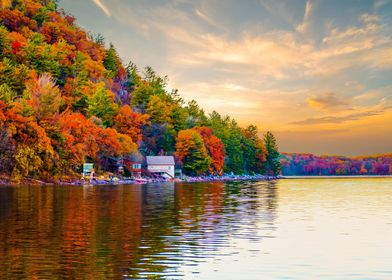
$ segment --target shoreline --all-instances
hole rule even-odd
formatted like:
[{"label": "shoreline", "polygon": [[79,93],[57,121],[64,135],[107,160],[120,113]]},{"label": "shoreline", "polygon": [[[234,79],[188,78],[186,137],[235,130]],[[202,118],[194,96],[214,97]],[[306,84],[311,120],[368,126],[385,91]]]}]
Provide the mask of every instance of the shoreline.
[{"label": "shoreline", "polygon": [[392,175],[333,175],[313,176],[315,175],[307,176],[285,176],[281,175],[277,176],[255,175],[226,175],[222,176],[200,176],[196,177],[186,176],[181,179],[177,178],[168,180],[152,178],[128,178],[115,180],[111,181],[103,179],[94,179],[92,182],[81,179],[67,180],[68,181],[54,180],[48,181],[33,179],[23,179],[18,183],[13,183],[9,178],[1,177],[0,180],[0,186],[46,185],[48,186],[52,185],[63,186],[104,186],[127,185],[138,185],[162,183],[166,183],[170,182],[177,183],[190,183],[227,182],[250,181],[269,181],[283,179],[285,180],[290,179],[349,179],[356,178],[360,179],[379,178],[392,178]]},{"label": "shoreline", "polygon": [[254,175],[226,175],[224,176],[202,176],[194,177],[186,176],[181,179],[180,178],[168,179],[168,180],[152,178],[129,178],[113,180],[112,181],[108,180],[95,178],[93,181],[86,181],[82,179],[66,180],[68,181],[54,180],[48,181],[33,179],[22,179],[19,183],[14,183],[8,178],[0,178],[0,186],[12,186],[35,185],[43,185],[74,186],[96,186],[125,185],[129,184],[139,185],[171,182],[176,183],[217,182],[244,181],[266,181],[275,180],[282,177],[276,176]]},{"label": "shoreline", "polygon": [[310,176],[304,175],[293,175],[291,176],[286,175],[278,177],[281,179],[343,179],[348,178],[346,179],[353,178],[364,178],[362,179],[371,178],[392,178],[392,175],[308,175]]}]

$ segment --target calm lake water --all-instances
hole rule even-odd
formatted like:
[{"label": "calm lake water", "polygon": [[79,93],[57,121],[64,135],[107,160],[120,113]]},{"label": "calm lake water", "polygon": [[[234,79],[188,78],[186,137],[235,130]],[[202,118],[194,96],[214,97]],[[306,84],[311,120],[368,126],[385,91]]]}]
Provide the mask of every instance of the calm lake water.
[{"label": "calm lake water", "polygon": [[392,179],[292,179],[273,182],[251,182],[175,184],[79,187],[71,186],[64,187],[40,186],[0,187],[0,279],[202,279],[392,279]]}]

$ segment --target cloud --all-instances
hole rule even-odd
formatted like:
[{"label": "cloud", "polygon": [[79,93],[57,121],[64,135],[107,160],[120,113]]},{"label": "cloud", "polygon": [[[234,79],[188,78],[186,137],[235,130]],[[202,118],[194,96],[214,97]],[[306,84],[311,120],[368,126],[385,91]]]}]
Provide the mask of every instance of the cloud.
[{"label": "cloud", "polygon": [[[171,0],[163,1],[92,0],[103,12],[113,20],[113,25],[103,30],[105,36],[116,44],[125,61],[131,59],[141,67],[149,64],[161,75],[169,74],[171,87],[178,88],[185,100],[196,99],[207,112],[214,110],[233,116],[242,124],[254,123],[263,129],[309,131],[309,142],[313,141],[312,135],[318,136],[321,129],[350,129],[354,132],[368,130],[370,126],[372,131],[391,130],[392,110],[383,113],[384,108],[379,104],[392,105],[392,101],[385,97],[391,96],[390,77],[392,66],[392,35],[390,27],[391,20],[385,12],[388,7],[385,0],[374,0],[374,7],[360,3],[354,7],[350,4],[339,5],[325,1],[303,1],[304,5],[288,0],[277,1],[259,0],[262,5],[254,5],[253,1],[246,1],[233,5],[237,1],[226,1],[222,3],[214,1]],[[368,10],[364,15],[359,13],[364,7]],[[325,145],[330,145],[328,141],[323,140]],[[315,116],[315,109],[321,109]],[[96,14],[101,11],[94,9]],[[337,9],[346,10],[333,12]]]},{"label": "cloud", "polygon": [[248,90],[248,89],[240,85],[236,84],[225,84],[223,85],[222,86],[222,87],[228,89],[228,90],[237,91],[241,91]]},{"label": "cloud", "polygon": [[111,14],[107,7],[100,1],[102,0],[92,0],[94,4],[95,3],[108,17],[111,17]]},{"label": "cloud", "polygon": [[388,4],[389,0],[377,0],[375,1],[374,2],[374,9],[376,9],[376,10],[381,8],[385,5]]},{"label": "cloud", "polygon": [[335,109],[345,107],[349,104],[344,100],[338,97],[335,93],[331,92],[326,92],[322,94],[317,96],[312,96],[306,99],[306,103],[307,102],[309,106],[316,108],[329,110],[330,109]]},{"label": "cloud", "polygon": [[392,104],[388,97],[389,97],[392,91],[392,85],[386,85],[388,86],[381,87],[367,91],[364,92],[353,97],[352,100],[354,102],[358,105],[364,106],[368,106],[371,104],[383,104],[386,106],[391,106]]},{"label": "cloud", "polygon": [[293,122],[290,124],[301,125],[310,125],[331,124],[338,124],[349,121],[354,121],[367,117],[379,115],[383,113],[383,111],[381,110],[373,110],[364,112],[356,113],[355,113],[344,116],[328,116],[317,118],[309,118],[304,120]]},{"label": "cloud", "polygon": [[[229,38],[225,35],[200,30],[199,26],[194,26],[191,21],[181,26],[175,25],[161,25],[160,30],[169,39],[170,62],[175,65],[192,67],[197,66],[207,68],[213,68],[220,72],[229,69],[235,71],[241,75],[246,76],[252,73],[261,79],[290,80],[308,78],[316,78],[335,77],[341,73],[346,73],[352,69],[356,70],[360,68],[367,69],[371,68],[380,70],[392,68],[392,38],[384,35],[386,26],[380,24],[378,16],[366,14],[358,17],[358,25],[353,25],[343,28],[331,27],[320,43],[305,39],[298,32],[287,30],[275,30],[260,32],[244,31],[234,38]],[[312,8],[308,7],[307,11],[308,15]],[[242,72],[246,65],[246,71]]]},{"label": "cloud", "polygon": [[[310,34],[304,38],[303,34],[297,30],[280,28],[274,29],[260,29],[244,28],[233,36],[225,25],[212,17],[212,8],[207,6],[202,2],[196,3],[186,1],[188,8],[184,9],[183,1],[169,1],[161,5],[149,6],[147,10],[141,3],[119,9],[114,6],[111,12],[115,18],[129,26],[136,32],[149,40],[145,43],[151,46],[156,43],[158,50],[166,61],[164,71],[171,72],[175,75],[185,68],[206,69],[220,75],[231,73],[235,76],[242,77],[251,77],[260,81],[293,81],[301,79],[322,78],[333,78],[342,73],[346,73],[352,69],[387,69],[392,67],[392,38],[384,35],[390,33],[386,26],[381,24],[379,16],[372,14],[358,15],[356,22],[346,26],[334,26],[333,22],[325,28],[321,42],[314,39]],[[303,31],[307,29],[313,15],[317,2],[308,0],[305,7],[303,21],[296,27]],[[263,6],[273,6],[270,10],[285,11],[287,4],[277,4],[273,1],[264,1],[260,0]],[[152,55],[143,57],[143,62],[149,58],[156,58]],[[152,59],[150,65],[160,64]],[[103,1],[93,0],[97,5]],[[211,26],[219,27],[219,32]],[[234,85],[238,81],[231,81]]]},{"label": "cloud", "polygon": [[312,11],[314,8],[315,3],[313,3],[309,0],[307,0],[307,4],[306,2],[304,17],[302,23],[299,24],[295,29],[301,33],[306,33],[310,31],[310,27],[311,27],[310,23],[310,19]]},{"label": "cloud", "polygon": [[195,10],[195,14],[204,21],[210,25],[217,28],[222,29],[223,29],[221,25],[216,22],[213,18],[208,16],[201,8],[196,8]]}]

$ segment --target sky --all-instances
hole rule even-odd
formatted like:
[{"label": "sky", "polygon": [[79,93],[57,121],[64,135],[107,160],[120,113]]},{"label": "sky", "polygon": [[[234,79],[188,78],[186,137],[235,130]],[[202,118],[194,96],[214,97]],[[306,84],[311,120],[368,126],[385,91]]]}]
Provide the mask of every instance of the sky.
[{"label": "sky", "polygon": [[124,63],[135,62],[141,70],[148,65],[158,73],[169,77],[169,88],[177,88],[186,101],[195,99],[207,113],[217,110],[220,114],[233,116],[241,126],[256,124],[261,132],[271,130],[277,138],[280,152],[306,152],[318,154],[364,155],[392,153],[392,0],[241,0],[85,0],[60,0],[60,7],[76,17],[79,25],[94,34],[101,33],[107,41],[114,44]]}]

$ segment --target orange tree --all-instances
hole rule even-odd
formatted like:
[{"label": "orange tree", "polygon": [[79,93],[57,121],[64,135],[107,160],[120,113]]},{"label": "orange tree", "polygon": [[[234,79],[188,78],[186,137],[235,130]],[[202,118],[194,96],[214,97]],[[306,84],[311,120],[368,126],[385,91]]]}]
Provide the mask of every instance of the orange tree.
[{"label": "orange tree", "polygon": [[209,172],[216,175],[221,175],[223,171],[225,154],[224,150],[224,146],[221,140],[213,134],[213,130],[211,128],[203,126],[204,127],[195,127],[194,130],[198,132],[202,138],[205,146],[207,150],[207,152],[211,159],[210,167],[209,168]]},{"label": "orange tree", "polygon": [[142,138],[142,126],[146,124],[148,120],[149,116],[147,114],[143,114],[133,111],[129,105],[124,105],[126,106],[121,107],[114,118],[114,128],[119,132],[127,135],[136,143],[140,142]]}]

